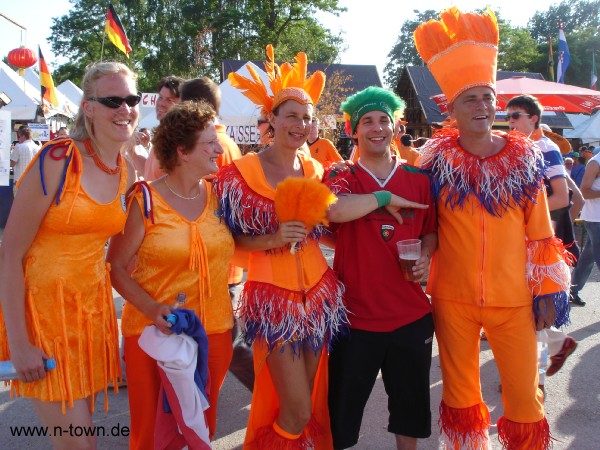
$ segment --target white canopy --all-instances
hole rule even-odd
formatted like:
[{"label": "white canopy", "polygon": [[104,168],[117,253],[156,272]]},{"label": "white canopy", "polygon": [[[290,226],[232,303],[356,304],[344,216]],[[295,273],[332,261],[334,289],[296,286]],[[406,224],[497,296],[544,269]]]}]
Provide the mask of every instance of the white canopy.
[{"label": "white canopy", "polygon": [[83,91],[79,87],[69,80],[67,80],[57,86],[57,90],[67,97],[70,101],[76,105],[80,105],[81,101],[83,97]]},{"label": "white canopy", "polygon": [[584,121],[575,126],[574,130],[564,130],[564,137],[569,138],[579,138],[585,144],[593,144],[598,145],[600,142],[600,111],[597,110],[595,113],[590,116]]},{"label": "white canopy", "polygon": [[[256,125],[257,118],[260,116],[260,108],[243,95],[239,89],[232,87],[228,79],[220,84],[221,94],[221,106],[219,114],[221,123],[228,126],[241,126]],[[267,87],[270,94],[269,82],[267,73],[251,62],[246,64],[252,66]],[[236,72],[245,77],[252,78],[245,64]]]},{"label": "white canopy", "polygon": [[[260,136],[256,127],[258,119],[260,115],[260,107],[256,105],[245,96],[242,93],[239,89],[232,87],[228,79],[220,84],[221,94],[221,105],[219,117],[221,123],[227,126],[227,133],[237,144],[254,144],[258,142]],[[249,62],[240,68],[237,73],[248,78],[252,78],[246,66],[248,65],[252,66],[267,88],[268,92],[271,93],[267,73],[251,62]]]},{"label": "white canopy", "polygon": [[11,112],[12,120],[35,120],[36,116],[36,112],[41,101],[39,88],[37,89],[19,75],[0,59],[0,91],[5,93],[11,99],[11,103],[3,107],[3,109]]},{"label": "white canopy", "polygon": [[[56,86],[56,93],[59,104],[59,106],[50,111],[50,113],[46,115],[48,117],[59,114],[72,118],[76,115],[79,109],[79,101],[75,102],[69,98]],[[32,69],[34,68],[26,68],[25,78],[37,91],[39,94],[41,91],[41,86],[39,74]],[[69,81],[68,82],[76,88],[74,84]],[[81,92],[82,96],[82,92],[78,87],[77,89]]]}]

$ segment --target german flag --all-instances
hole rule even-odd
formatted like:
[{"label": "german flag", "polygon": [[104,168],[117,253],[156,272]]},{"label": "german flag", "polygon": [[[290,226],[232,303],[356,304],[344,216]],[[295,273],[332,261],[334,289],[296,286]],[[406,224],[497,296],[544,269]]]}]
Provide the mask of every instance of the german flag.
[{"label": "german flag", "polygon": [[125,53],[128,58],[128,53],[132,51],[126,33],[113,7],[112,3],[109,3],[106,19],[105,31],[108,36],[110,41],[120,50]]},{"label": "german flag", "polygon": [[40,81],[42,100],[44,100],[56,108],[59,106],[59,102],[57,96],[55,87],[53,82],[52,77],[44,58],[41,51],[41,47],[38,46],[39,56],[39,63]]}]

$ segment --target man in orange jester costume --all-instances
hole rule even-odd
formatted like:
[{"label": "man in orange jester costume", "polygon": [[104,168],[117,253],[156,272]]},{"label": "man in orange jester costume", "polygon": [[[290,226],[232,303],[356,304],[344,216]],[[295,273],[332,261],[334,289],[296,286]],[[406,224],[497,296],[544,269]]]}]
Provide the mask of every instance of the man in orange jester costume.
[{"label": "man in orange jester costume", "polygon": [[498,32],[496,18],[489,9],[483,14],[463,14],[454,7],[440,13],[440,21],[432,20],[419,26],[414,34],[417,49],[438,82],[448,101],[448,111],[458,126],[441,129],[423,148],[421,166],[431,173],[433,195],[437,203],[439,246],[433,258],[427,291],[431,296],[443,378],[443,393],[440,407],[441,449],[490,449],[489,435],[490,415],[482,397],[479,376],[479,331],[484,328],[497,363],[503,388],[504,415],[498,419],[498,432],[503,448],[514,450],[540,450],[551,448],[551,437],[542,402],[542,393],[538,388],[536,330],[567,324],[569,311],[568,292],[570,277],[562,242],[553,236],[543,181],[543,157],[533,142],[520,134],[491,131],[495,113],[495,84]]}]

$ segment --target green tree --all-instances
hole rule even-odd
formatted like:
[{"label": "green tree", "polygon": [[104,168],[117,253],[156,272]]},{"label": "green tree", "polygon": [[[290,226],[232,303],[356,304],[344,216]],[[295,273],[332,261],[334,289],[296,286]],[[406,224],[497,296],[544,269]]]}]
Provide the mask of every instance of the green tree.
[{"label": "green tree", "polygon": [[413,41],[413,34],[418,25],[431,19],[437,19],[439,15],[439,11],[429,10],[422,12],[414,9],[415,18],[406,20],[401,27],[400,33],[392,49],[388,55],[388,62],[384,69],[384,79],[386,84],[394,89],[397,85],[403,70],[407,66],[424,64],[417,51]]},{"label": "green tree", "polygon": [[508,71],[529,71],[531,67],[531,62],[535,60],[539,57],[539,51],[535,41],[526,28],[517,27],[513,27],[506,21],[499,19],[499,36],[498,69]]},{"label": "green tree", "polygon": [[[133,50],[127,58],[106,39],[102,58],[122,61],[138,72],[140,89],[152,90],[161,77],[170,74],[186,77],[210,76],[218,81],[221,59],[263,59],[265,45],[271,42],[275,46],[277,59],[288,60],[299,51],[306,51],[313,62],[336,62],[343,44],[340,36],[335,36],[317,21],[316,15],[321,12],[337,14],[346,10],[338,6],[339,0],[123,0],[113,5],[125,28]],[[78,84],[87,64],[100,59],[107,3],[100,4],[91,0],[71,0],[74,5],[69,14],[54,20],[53,35],[49,40],[55,53],[68,57],[70,61],[57,69],[55,75],[59,83],[68,77]]]},{"label": "green tree", "polygon": [[563,24],[565,33],[568,34],[579,29],[594,28],[598,30],[600,23],[600,0],[588,1],[590,0],[563,0],[560,4],[556,5],[550,6],[547,11],[539,11],[534,14],[528,22],[528,27],[533,38],[540,44],[545,43],[550,35],[555,40],[558,35],[558,27],[559,19]]}]

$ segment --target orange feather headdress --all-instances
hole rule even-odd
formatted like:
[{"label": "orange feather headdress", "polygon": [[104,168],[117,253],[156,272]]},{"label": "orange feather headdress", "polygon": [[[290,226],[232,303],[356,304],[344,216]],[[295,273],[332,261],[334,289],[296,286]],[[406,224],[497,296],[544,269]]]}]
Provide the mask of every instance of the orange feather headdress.
[{"label": "orange feather headdress", "polygon": [[229,80],[232,86],[241,90],[243,94],[254,103],[261,107],[261,113],[266,116],[275,108],[285,101],[291,99],[303,104],[311,104],[316,105],[322,93],[325,83],[325,74],[321,71],[316,71],[307,79],[307,56],[302,51],[295,56],[295,63],[286,62],[280,66],[275,63],[273,46],[269,44],[266,48],[266,59],[264,65],[269,81],[270,93],[260,77],[250,65],[246,66],[252,78],[250,79],[233,72],[229,73]]},{"label": "orange feather headdress", "polygon": [[414,32],[414,39],[417,50],[422,58],[426,63],[447,99],[448,103],[452,103],[459,95],[468,89],[478,86],[486,86],[495,91],[499,34],[497,21],[493,12],[488,7],[484,14],[468,13],[463,13],[454,6],[440,13],[440,20],[431,20],[420,25]]}]

